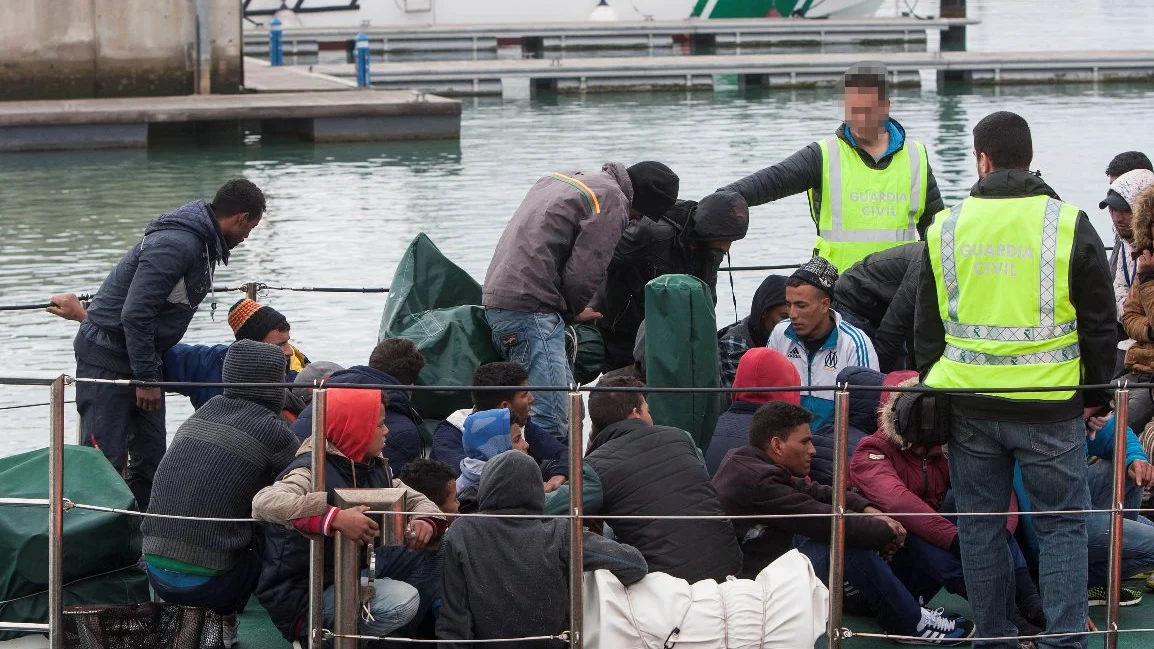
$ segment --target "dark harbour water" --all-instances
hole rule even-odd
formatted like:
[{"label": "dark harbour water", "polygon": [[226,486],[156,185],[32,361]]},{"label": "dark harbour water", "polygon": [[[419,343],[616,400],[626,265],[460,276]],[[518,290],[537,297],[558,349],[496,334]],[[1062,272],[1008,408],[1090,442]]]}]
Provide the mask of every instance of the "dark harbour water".
[{"label": "dark harbour water", "polygon": [[[0,155],[0,304],[44,302],[55,291],[94,291],[122,253],[137,241],[147,220],[184,202],[210,195],[228,177],[247,176],[269,193],[269,212],[261,225],[217,275],[217,285],[256,280],[279,286],[386,286],[407,243],[424,231],[456,262],[480,279],[504,224],[528,188],[541,174],[560,169],[651,159],[667,162],[682,177],[682,198],[698,198],[725,183],[777,161],[834,129],[840,121],[836,97],[828,91],[749,92],[724,88],[711,93],[566,96],[535,100],[466,99],[460,143],[317,145],[252,143],[242,147],[189,147],[133,151]],[[964,196],[975,179],[968,132],[981,117],[995,110],[1013,110],[1028,118],[1035,136],[1035,166],[1065,199],[1084,207],[1105,238],[1110,221],[1096,206],[1105,191],[1104,166],[1115,153],[1135,148],[1154,153],[1154,85],[988,87],[969,90],[902,89],[895,94],[892,112],[912,136],[928,145],[933,169],[948,204]],[[1154,5],[1138,1],[1048,2],[997,0],[971,3],[971,15],[985,21],[970,32],[971,48],[984,50],[1142,48]],[[365,362],[375,340],[385,296],[274,292],[265,298],[292,321],[294,341],[314,360],[332,360],[346,365]],[[0,372],[38,370],[72,373],[74,325],[39,312],[0,312]],[[735,265],[790,263],[806,257],[815,231],[802,196],[753,209],[749,237],[733,246]],[[0,410],[0,456],[44,446],[47,439],[47,408]],[[239,295],[217,295],[221,308],[212,319],[206,299],[184,340],[216,344],[232,339],[223,312]],[[48,389],[2,386],[0,407],[46,401]],[[742,317],[762,274],[735,273],[735,294]],[[184,398],[168,397],[170,433],[192,411]],[[735,320],[731,296],[721,294],[718,321]],[[68,405],[68,431],[75,431],[75,411]]]}]

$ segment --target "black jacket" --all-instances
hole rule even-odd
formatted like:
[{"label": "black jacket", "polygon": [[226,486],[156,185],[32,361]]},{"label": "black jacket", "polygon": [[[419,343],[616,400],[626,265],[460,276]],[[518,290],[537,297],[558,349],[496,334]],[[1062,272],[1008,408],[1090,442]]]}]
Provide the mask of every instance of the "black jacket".
[{"label": "black jacket", "polygon": [[[422,438],[419,427],[423,420],[412,405],[408,394],[394,377],[382,371],[366,366],[354,366],[334,373],[326,380],[326,384],[369,384],[396,385],[403,389],[386,390],[388,402],[386,413],[386,424],[389,430],[383,453],[394,475],[399,475],[405,464],[422,455]],[[290,429],[302,441],[312,435],[312,405],[302,410]]]},{"label": "black jacket", "polygon": [[141,242],[127,252],[105,279],[88,309],[74,342],[77,358],[90,364],[129,375],[138,380],[157,381],[162,379],[162,355],[182,338],[199,304],[212,289],[213,271],[217,263],[228,263],[228,250],[209,204],[204,201],[195,201],[159,217],[148,224]]},{"label": "black jacket", "polygon": [[719,416],[716,426],[705,455],[707,469],[710,475],[715,475],[720,465],[730,451],[748,445],[749,441],[749,429],[754,415],[762,404],[739,400],[735,400],[724,413]]},{"label": "black jacket", "polygon": [[[756,172],[721,189],[740,193],[751,207],[774,201],[810,190],[815,190],[812,205],[813,214],[820,214],[820,208],[823,166],[820,145],[814,142],[779,163]],[[924,212],[917,225],[919,235],[923,237],[935,214],[945,208],[936,180],[931,169],[927,169],[926,202]],[[854,146],[863,162],[872,169],[886,169],[893,158],[893,153],[876,162],[871,155],[859,146]],[[843,123],[837,130],[836,135],[844,141],[850,142],[846,136],[847,125]],[[891,120],[904,136],[906,130],[895,120]]]},{"label": "black jacket", "polygon": [[907,345],[912,345],[914,315],[922,260],[926,255],[924,242],[915,242],[871,254],[841,274],[834,286],[834,298],[839,310],[845,308],[869,321],[875,330],[872,340],[883,372],[893,371],[897,362],[906,353]]},{"label": "black jacket", "polygon": [[[309,597],[309,541],[304,535],[280,525],[266,524],[264,528],[264,553],[261,574],[255,594],[274,624],[286,639],[294,641],[307,631],[307,616]],[[387,465],[377,457],[366,463],[355,463],[340,454],[327,453],[325,463],[325,487],[328,494],[328,505],[334,505],[334,490],[349,488],[388,488],[392,486],[392,478]],[[325,588],[333,584],[335,574],[333,569],[335,538],[324,542]],[[280,473],[279,480],[296,468],[311,466],[311,457],[308,453],[299,455]],[[362,551],[361,562],[366,561]]]},{"label": "black jacket", "polygon": [[[878,414],[881,392],[874,390],[851,390],[849,402],[848,443],[846,451],[847,475],[849,461],[861,440],[877,431]],[[833,485],[833,465],[835,454],[835,434],[833,425],[829,424],[812,432],[812,441],[817,454],[812,458],[809,477],[814,481],[826,485]],[[855,367],[848,367],[838,373],[836,380],[840,384],[881,386],[885,378],[884,374],[867,368]]]},{"label": "black jacket", "polygon": [[[794,534],[826,542],[830,540],[832,516],[830,487],[792,476],[788,470],[775,464],[762,450],[747,445],[729,455],[713,480],[726,514],[733,516],[807,514],[811,515],[759,521],[755,519],[740,519],[735,526],[744,554],[744,567],[739,577],[753,579],[763,569],[791,548]],[[878,550],[884,548],[894,537],[887,523],[874,518],[854,516],[846,518],[846,546]],[[847,492],[845,503],[848,511],[861,512],[870,503],[855,492]]]},{"label": "black jacket", "polygon": [[632,364],[633,360],[630,356],[638,329],[645,317],[644,293],[646,284],[657,277],[668,274],[690,274],[707,283],[716,303],[716,285],[718,269],[724,255],[703,246],[692,252],[689,245],[690,238],[705,240],[739,240],[745,236],[748,224],[747,218],[719,211],[704,214],[695,201],[680,200],[662,217],[656,221],[646,218],[630,223],[615,249],[605,285],[594,300],[594,307],[605,316],[597,322],[604,338],[612,343],[607,350],[611,357],[607,366],[614,369]]},{"label": "black jacket", "polygon": [[[648,425],[639,420],[625,420],[602,429],[590,444],[586,462],[600,477],[603,490],[603,508],[589,515],[722,515],[721,506],[693,442],[685,431],[670,427]],[[741,554],[730,520],[639,520],[615,519],[609,522],[618,539],[640,550],[647,560],[650,570],[663,572],[691,582],[707,579],[723,580],[741,570]]]},{"label": "black jacket", "polygon": [[[458,644],[453,640],[475,640],[556,634],[568,628],[568,597],[569,521],[563,519],[459,518],[449,529],[444,540],[444,561],[442,571],[442,602],[435,630],[442,649],[474,646],[468,643]],[[478,485],[480,513],[485,514],[542,514],[544,498],[537,464],[522,452],[508,451],[489,461]],[[587,531],[583,535],[584,570],[608,569],[625,585],[636,583],[647,574],[646,562],[638,550]],[[556,643],[543,641],[516,643],[517,647],[529,649],[556,647]]]},{"label": "black jacket", "polygon": [[[1070,296],[1075,309],[1082,368],[1081,384],[1105,384],[1111,380],[1116,362],[1117,320],[1113,286],[1103,245],[1085,213],[1080,213],[1075,227],[1074,244],[1069,270]],[[959,395],[952,396],[952,404],[956,411],[971,418],[1030,423],[1044,423],[1068,420],[1080,415],[1083,407],[1106,406],[1110,399],[1109,391],[1082,391],[1066,402],[1040,401]],[[924,376],[940,358],[945,348],[944,329],[938,306],[937,286],[927,250],[923,258],[915,322],[915,357],[918,370]],[[988,198],[1014,198],[1045,195],[1058,198],[1057,194],[1040,177],[1025,171],[996,171],[974,185],[970,196]]]}]

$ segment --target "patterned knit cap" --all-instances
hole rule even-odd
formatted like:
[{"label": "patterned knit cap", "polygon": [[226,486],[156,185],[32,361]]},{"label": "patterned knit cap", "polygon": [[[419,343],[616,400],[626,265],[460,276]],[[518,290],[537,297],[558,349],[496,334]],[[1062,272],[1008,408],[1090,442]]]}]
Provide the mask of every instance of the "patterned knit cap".
[{"label": "patterned knit cap", "polygon": [[261,304],[248,298],[243,298],[237,302],[229,309],[228,322],[234,333],[236,340],[248,339],[260,342],[272,331],[282,327],[288,327],[288,322],[284,315],[269,306]]},{"label": "patterned knit cap", "polygon": [[838,278],[838,269],[827,260],[821,257],[814,257],[807,261],[797,270],[791,276],[817,287],[831,296],[834,285]]}]

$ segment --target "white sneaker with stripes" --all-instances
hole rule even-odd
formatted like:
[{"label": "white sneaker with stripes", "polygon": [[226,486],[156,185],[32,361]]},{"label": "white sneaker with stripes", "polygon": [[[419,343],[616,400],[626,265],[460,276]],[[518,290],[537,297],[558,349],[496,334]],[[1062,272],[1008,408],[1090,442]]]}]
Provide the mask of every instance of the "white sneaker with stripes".
[{"label": "white sneaker with stripes", "polygon": [[911,639],[900,639],[895,641],[905,644],[914,644],[948,646],[964,644],[974,631],[974,624],[965,618],[957,615],[947,615],[942,608],[932,610],[922,607],[921,612],[921,619],[914,634],[915,638]]}]

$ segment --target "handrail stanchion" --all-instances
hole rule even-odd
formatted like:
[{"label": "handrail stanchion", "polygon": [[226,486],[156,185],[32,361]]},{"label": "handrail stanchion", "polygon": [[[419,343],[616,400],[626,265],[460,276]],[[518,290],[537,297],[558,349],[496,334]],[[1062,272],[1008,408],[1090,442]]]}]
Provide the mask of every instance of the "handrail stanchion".
[{"label": "handrail stanchion", "polygon": [[1105,649],[1116,649],[1118,644],[1119,628],[1119,603],[1122,580],[1122,570],[1124,505],[1126,488],[1126,458],[1129,390],[1124,386],[1114,392],[1115,408],[1115,417],[1114,428],[1112,509],[1110,525],[1110,545],[1108,563],[1107,613],[1105,643]]},{"label": "handrail stanchion", "polygon": [[570,649],[580,649],[583,641],[583,528],[582,520],[583,458],[584,445],[582,396],[580,392],[574,391],[569,393],[569,429],[568,433],[569,457],[570,514],[574,517],[569,522],[570,560],[569,580],[570,594],[570,612],[569,645]]},{"label": "handrail stanchion", "polygon": [[834,514],[832,525],[830,545],[830,560],[828,586],[829,594],[829,616],[827,630],[830,649],[840,649],[842,643],[841,630],[843,607],[844,560],[845,538],[845,501],[847,482],[847,465],[849,394],[844,388],[834,394],[834,448],[832,510]]},{"label": "handrail stanchion", "polygon": [[48,533],[49,538],[48,557],[49,566],[48,601],[49,649],[62,649],[63,643],[63,537],[64,427],[65,376],[61,375],[52,382],[50,393],[50,441],[48,486],[49,510]]},{"label": "handrail stanchion", "polygon": [[258,290],[258,282],[246,282],[242,287],[245,293],[247,298],[256,302]]},{"label": "handrail stanchion", "polygon": [[[310,542],[309,622],[310,624],[309,649],[323,649],[324,612],[323,607],[324,578],[324,535],[316,535]],[[312,475],[311,490],[325,492],[325,481],[324,472],[326,453],[326,413],[327,389],[319,388],[313,392],[312,407]]]}]

